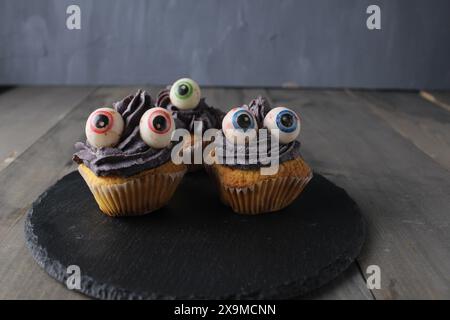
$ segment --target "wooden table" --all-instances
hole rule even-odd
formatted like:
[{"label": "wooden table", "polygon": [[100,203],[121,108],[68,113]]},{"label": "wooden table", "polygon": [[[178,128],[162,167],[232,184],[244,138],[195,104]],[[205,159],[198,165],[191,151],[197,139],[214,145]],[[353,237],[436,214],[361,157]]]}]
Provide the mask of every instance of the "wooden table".
[{"label": "wooden table", "polygon": [[[429,92],[384,92],[341,90],[255,89],[207,88],[202,91],[210,104],[224,109],[247,102],[259,94],[266,96],[275,104],[295,107],[303,119],[301,139],[303,156],[312,167],[340,186],[344,187],[357,202],[368,223],[368,238],[359,259],[341,277],[307,297],[318,299],[450,299],[450,94]],[[20,87],[1,92],[0,97],[0,299],[85,299],[82,295],[69,290],[49,277],[33,260],[25,247],[23,229],[24,216],[31,203],[49,186],[74,168],[71,158],[74,142],[83,138],[85,121],[90,111],[100,106],[107,105],[135,91],[136,87]],[[381,270],[381,289],[369,290],[366,285],[367,269],[371,265],[378,265]],[[160,87],[146,87],[154,97]]]}]

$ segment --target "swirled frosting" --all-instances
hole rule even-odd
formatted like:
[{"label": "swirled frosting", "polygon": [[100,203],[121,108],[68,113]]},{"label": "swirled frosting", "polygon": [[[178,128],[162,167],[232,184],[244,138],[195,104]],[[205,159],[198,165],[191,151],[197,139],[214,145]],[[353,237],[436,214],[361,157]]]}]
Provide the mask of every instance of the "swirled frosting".
[{"label": "swirled frosting", "polygon": [[[216,138],[215,143],[218,158],[221,164],[235,168],[246,170],[256,169],[261,167],[270,166],[270,158],[275,150],[272,151],[270,134],[266,139],[258,139],[254,145],[247,144],[245,145],[234,145],[223,135]],[[280,144],[278,147],[278,159],[279,163],[295,159],[296,157],[300,156],[300,142],[294,141],[287,144]],[[267,143],[264,150],[267,150],[261,155],[264,157],[268,157],[264,163],[258,155],[258,152],[264,143]],[[227,156],[227,152],[231,154]]]},{"label": "swirled frosting", "polygon": [[146,91],[139,90],[135,95],[131,95],[113,104],[113,108],[122,116],[125,126],[119,142],[115,147],[107,147],[97,148],[91,145],[87,142],[77,142],[75,145],[76,152],[73,156],[73,160],[79,164],[83,163],[93,171],[98,176],[122,176],[127,177],[136,174],[145,170],[157,167],[165,163],[170,160],[172,145],[162,149],[157,149],[150,147],[141,139],[139,129],[139,123],[142,116],[146,111],[154,106],[150,96]]},{"label": "swirled frosting", "polygon": [[[228,140],[222,132],[214,140],[216,148],[217,155],[221,164],[235,168],[246,170],[256,169],[262,167],[270,165],[267,161],[261,161],[261,157],[258,156],[258,150],[266,150],[259,156],[266,157],[271,157],[273,153],[278,151],[278,161],[281,163],[294,159],[300,156],[300,142],[296,140],[286,144],[279,144],[273,151],[271,144],[271,137],[270,133],[264,136],[259,133],[256,142],[252,144],[238,145],[234,144]],[[264,97],[259,96],[243,107],[248,109],[256,118],[259,129],[264,128],[264,119],[267,114],[272,108],[268,102]]]},{"label": "swirled frosting", "polygon": [[269,113],[272,108],[268,102],[264,97],[260,96],[259,96],[255,99],[254,99],[249,103],[248,108],[251,113],[255,116],[259,128],[263,128],[264,126],[264,120],[265,116]]},{"label": "swirled frosting", "polygon": [[194,109],[188,110],[183,110],[179,109],[171,103],[170,96],[170,87],[160,92],[157,99],[156,105],[171,111],[177,126],[177,128],[184,128],[192,132],[194,131],[194,121],[201,121],[203,125],[202,130],[204,131],[211,128],[221,128],[221,125],[224,114],[222,111],[207,105],[204,98],[200,99],[199,104]]}]

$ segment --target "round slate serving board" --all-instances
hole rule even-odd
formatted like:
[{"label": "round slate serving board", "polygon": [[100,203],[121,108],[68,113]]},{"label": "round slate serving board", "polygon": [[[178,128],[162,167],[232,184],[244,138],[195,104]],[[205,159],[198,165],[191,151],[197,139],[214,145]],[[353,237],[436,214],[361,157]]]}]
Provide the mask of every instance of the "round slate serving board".
[{"label": "round slate serving board", "polygon": [[173,198],[168,206],[146,216],[123,218],[111,218],[101,214],[88,188],[78,173],[74,171],[55,184],[34,203],[28,214],[25,226],[27,244],[34,258],[52,277],[64,283],[69,275],[66,268],[70,265],[78,265],[81,271],[81,292],[92,297],[106,299],[153,299],[192,298],[196,299],[247,298],[288,298],[297,297],[318,287],[331,280],[347,268],[357,256],[363,243],[365,232],[364,222],[354,202],[343,189],[339,188],[317,173],[297,200],[289,207],[279,212],[253,216],[237,215],[220,202],[214,184],[203,171],[186,175]]}]

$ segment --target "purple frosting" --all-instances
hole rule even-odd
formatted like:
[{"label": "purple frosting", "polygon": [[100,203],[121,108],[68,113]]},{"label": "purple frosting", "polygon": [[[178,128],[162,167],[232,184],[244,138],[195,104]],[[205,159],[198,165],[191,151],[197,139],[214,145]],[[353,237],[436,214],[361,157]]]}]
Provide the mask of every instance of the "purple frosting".
[{"label": "purple frosting", "polygon": [[255,116],[259,128],[263,128],[264,126],[264,120],[265,116],[269,113],[272,108],[265,97],[259,96],[255,99],[254,99],[249,103],[248,108],[253,114]]},{"label": "purple frosting", "polygon": [[[257,153],[260,144],[266,141],[267,155],[270,158],[272,152],[270,138],[270,133],[267,138],[263,140],[258,138],[257,143],[253,147],[248,144],[244,145],[234,145],[232,160],[233,163],[226,163],[226,158],[222,158],[224,159],[222,164],[228,166],[244,170],[250,170],[271,165],[268,163],[262,163]],[[300,156],[300,142],[295,140],[287,144],[280,144],[278,148],[279,157],[278,160],[281,163],[294,159]],[[227,148],[233,148],[233,144],[231,144],[223,134],[217,139],[215,141],[217,153],[218,158],[225,157]],[[250,159],[256,159],[256,163],[250,163]],[[242,163],[238,163],[238,156],[242,161]]]},{"label": "purple frosting", "polygon": [[[232,163],[222,163],[224,165],[244,170],[250,170],[270,165],[270,163],[261,163],[257,155],[258,149],[260,144],[265,142],[267,147],[267,156],[271,156],[271,137],[269,133],[263,141],[263,138],[258,136],[257,144],[253,146],[248,144],[242,145],[234,145],[226,139],[225,135],[223,133],[217,137],[214,142],[218,151],[218,157],[225,156],[227,148],[233,151]],[[241,106],[246,108],[256,117],[259,129],[264,128],[264,119],[267,114],[272,108],[268,102],[264,97],[259,96],[247,105]],[[286,144],[279,144],[278,148],[279,160],[279,164],[300,157],[300,141],[295,140]],[[249,160],[252,155],[254,159],[258,159],[256,163],[250,163]],[[240,159],[242,163],[238,163],[238,158]]]},{"label": "purple frosting", "polygon": [[208,129],[213,128],[221,129],[222,120],[225,114],[222,111],[207,105],[204,98],[200,99],[199,103],[194,109],[188,110],[182,110],[173,105],[170,100],[170,88],[161,91],[158,96],[156,105],[171,111],[177,126],[177,128],[184,128],[192,132],[194,131],[194,121],[201,121],[203,124],[203,132]]},{"label": "purple frosting", "polygon": [[141,139],[139,129],[139,123],[142,116],[146,111],[154,106],[150,96],[146,91],[139,90],[135,95],[131,95],[120,101],[113,104],[113,108],[122,115],[125,125],[120,141],[115,147],[96,148],[87,142],[77,142],[75,145],[76,152],[72,159],[79,164],[83,163],[93,171],[98,176],[122,176],[127,177],[141,172],[145,170],[157,167],[169,161],[171,157],[172,144],[165,148],[161,149],[155,149],[149,146]]}]

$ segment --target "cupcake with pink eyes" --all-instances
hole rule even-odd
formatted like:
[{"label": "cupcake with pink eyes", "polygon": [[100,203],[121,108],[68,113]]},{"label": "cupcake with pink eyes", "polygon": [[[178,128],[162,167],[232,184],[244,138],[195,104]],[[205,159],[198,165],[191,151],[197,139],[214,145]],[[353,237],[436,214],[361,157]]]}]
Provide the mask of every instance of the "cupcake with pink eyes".
[{"label": "cupcake with pink eyes", "polygon": [[109,107],[96,109],[88,118],[85,126],[86,142],[79,142],[75,144],[76,152],[72,159],[79,165],[78,170],[90,189],[102,212],[110,216],[120,216],[141,215],[154,211],[163,206],[169,201],[186,171],[186,166],[182,164],[174,164],[171,160],[171,152],[174,144],[171,140],[171,135],[175,128],[175,122],[171,113],[162,108],[155,107],[149,94],[144,91],[139,90],[135,95],[131,95]]},{"label": "cupcake with pink eyes", "polygon": [[213,163],[209,168],[209,172],[212,173],[218,184],[221,200],[232,208],[235,212],[245,214],[256,214],[281,210],[293,202],[299,195],[312,177],[312,170],[300,156],[300,144],[297,140],[300,133],[300,118],[293,110],[283,107],[272,108],[264,98],[258,97],[249,104],[230,110],[223,119],[222,130],[215,140],[212,155]]},{"label": "cupcake with pink eyes", "polygon": [[[207,129],[220,129],[225,113],[220,110],[208,105],[205,99],[201,97],[201,90],[199,86],[194,80],[187,78],[182,78],[173,83],[173,84],[159,93],[156,105],[171,112],[178,128],[183,128],[189,131],[190,138],[184,149],[185,152],[194,151],[198,148],[204,148],[207,144],[199,139],[195,140],[194,136],[203,134]],[[197,167],[190,166],[190,169]]]}]

